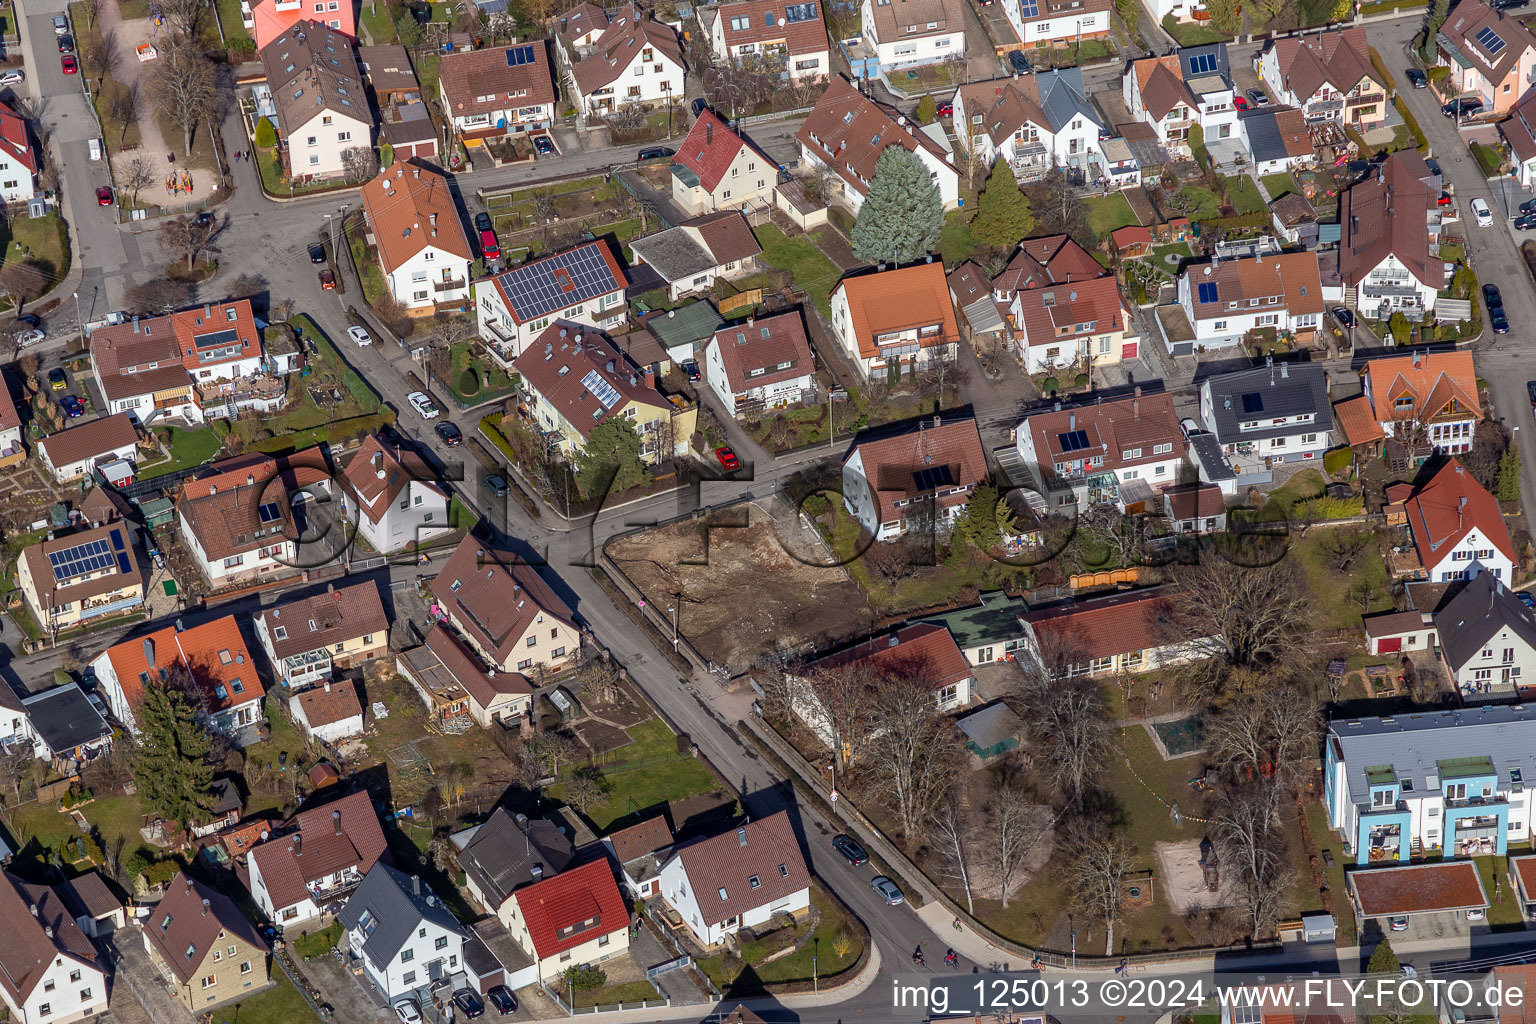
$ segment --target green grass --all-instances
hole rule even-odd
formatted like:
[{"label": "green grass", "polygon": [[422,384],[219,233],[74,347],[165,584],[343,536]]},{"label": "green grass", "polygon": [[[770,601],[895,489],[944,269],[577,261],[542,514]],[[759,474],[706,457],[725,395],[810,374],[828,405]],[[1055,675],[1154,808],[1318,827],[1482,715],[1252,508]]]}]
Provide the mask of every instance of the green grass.
[{"label": "green grass", "polygon": [[[933,607],[946,603],[967,587],[978,585],[984,577],[984,567],[974,562],[953,570],[948,565],[919,570],[893,587],[872,578],[867,560],[860,557],[860,526],[846,511],[839,502],[834,502],[828,513],[831,522],[830,543],[834,553],[853,579],[866,593],[875,595],[878,602],[889,614]],[[841,424],[838,429],[846,433],[847,424]]]},{"label": "green grass", "polygon": [[298,956],[307,959],[326,955],[337,945],[343,930],[339,921],[334,921],[323,929],[299,936],[292,941],[294,951]]},{"label": "green grass", "polygon": [[1236,175],[1224,179],[1228,200],[1232,204],[1237,215],[1244,215],[1264,212],[1267,208],[1254,181],[1246,175]]},{"label": "green grass", "polygon": [[1217,218],[1221,215],[1221,200],[1212,190],[1200,186],[1186,185],[1179,192],[1175,208],[1192,221],[1199,221]]},{"label": "green grass", "polygon": [[[1521,925],[1523,920],[1515,887],[1508,884],[1508,879],[1503,877],[1506,867],[1506,859],[1501,856],[1480,856],[1474,858],[1486,893],[1490,902],[1486,923],[1491,927]],[[1496,894],[1496,883],[1501,881],[1506,883],[1498,887]]]},{"label": "green grass", "polygon": [[1491,177],[1498,173],[1502,160],[1499,150],[1478,142],[1469,143],[1469,148],[1485,176]]},{"label": "green grass", "polygon": [[[328,191],[342,186],[338,181],[293,182],[282,173],[278,155],[275,147],[268,149],[258,148],[254,150],[263,185],[273,195],[299,195]],[[167,133],[167,138],[175,139],[180,137],[175,133]]]},{"label": "green grass", "polygon": [[278,967],[272,967],[271,974],[274,986],[249,998],[212,1010],[210,1024],[300,1024],[317,1019],[309,1004]]},{"label": "green grass", "polygon": [[356,221],[346,229],[347,241],[360,279],[365,300],[371,305],[389,293],[380,265],[367,244],[361,221]]},{"label": "green grass", "polygon": [[1233,37],[1227,34],[1196,24],[1180,24],[1169,14],[1162,21],[1162,27],[1179,42],[1180,47],[1198,46],[1213,43],[1230,41]]},{"label": "green grass", "polygon": [[143,479],[155,478],[183,469],[199,466],[213,458],[223,445],[210,426],[195,430],[170,427],[171,439],[169,446],[171,458],[165,461],[145,468],[139,475]]},{"label": "green grass", "polygon": [[[642,813],[666,802],[712,792],[720,788],[720,783],[700,760],[678,752],[675,734],[660,719],[652,719],[627,729],[632,742],[611,753],[613,757],[630,762],[632,766],[617,764],[603,770],[611,788],[607,800],[588,809],[587,816],[601,833],[609,832],[620,819],[640,820]],[[548,790],[551,796],[563,799],[564,785],[559,783]]]},{"label": "green grass", "polygon": [[1277,199],[1281,196],[1288,193],[1301,194],[1301,190],[1292,176],[1287,172],[1264,175],[1262,180],[1265,187],[1272,199]]},{"label": "green grass", "polygon": [[1278,507],[1285,515],[1290,516],[1294,505],[1299,502],[1322,496],[1326,488],[1326,482],[1321,474],[1317,470],[1309,468],[1296,473],[1283,485],[1270,492],[1268,498],[1269,503]]},{"label": "green grass", "polygon": [[648,1002],[653,1006],[662,1005],[664,999],[649,982],[639,981],[602,986],[596,989],[574,990],[575,1007],[613,1006],[622,1002],[626,1007],[639,1005],[643,1000]]},{"label": "green grass", "polygon": [[397,34],[393,23],[390,18],[387,4],[374,0],[368,0],[361,5],[358,18],[360,25],[367,29],[373,45],[384,45],[398,42]]},{"label": "green grass", "polygon": [[[1343,853],[1340,840],[1329,827],[1326,809],[1319,800],[1305,801],[1309,829],[1323,867],[1326,881],[1333,899],[1332,911],[1336,924],[1336,943],[1342,947],[1354,946],[1357,940],[1357,926],[1352,905],[1347,895],[1345,884],[1346,857]],[[1330,869],[1322,858],[1322,850],[1331,850],[1334,864]]]},{"label": "green grass", "polygon": [[[116,840],[122,842],[125,857],[144,843],[138,829],[142,822],[142,808],[136,796],[103,796],[97,793],[97,800],[79,810],[99,832],[105,849],[111,849]],[[49,850],[57,850],[64,841],[80,836],[80,832],[69,815],[56,811],[52,802],[46,804],[34,802],[6,811],[5,819],[11,833],[20,842],[25,843],[30,837]]]},{"label": "green grass", "polygon": [[754,233],[762,249],[761,259],[768,265],[790,273],[796,285],[808,293],[819,311],[825,316],[831,317],[829,294],[841,276],[840,270],[804,235],[789,239],[777,226],[766,224],[754,229]]},{"label": "green grass", "polygon": [[433,53],[428,53],[417,59],[416,70],[418,80],[424,100],[437,97],[439,93],[439,82],[438,70],[440,63],[440,55]]},{"label": "green grass", "polygon": [[[1353,529],[1347,526],[1309,530],[1305,537],[1292,539],[1289,557],[1300,559],[1316,599],[1313,608],[1313,624],[1320,629],[1357,629],[1363,613],[1393,610],[1392,589],[1385,562],[1375,550],[1368,549],[1351,564],[1348,577],[1341,577],[1329,566],[1321,541],[1329,529]],[[1363,606],[1359,592],[1351,594],[1352,587],[1374,587],[1369,604]]]},{"label": "green grass", "polygon": [[[713,956],[698,961],[698,966],[715,984],[730,996],[739,997],[762,993],[769,986],[808,981],[813,977],[813,956],[815,976],[823,982],[852,968],[861,956],[866,937],[863,926],[846,914],[840,904],[814,882],[811,891],[811,901],[819,916],[817,927],[810,939],[795,952],[766,964],[754,964],[755,959],[782,948],[782,943],[746,943],[743,948],[743,959],[747,967],[733,979],[725,977],[724,956]],[[840,954],[834,947],[840,936],[844,937],[846,952]],[[753,947],[762,947],[760,955]]]},{"label": "green grass", "polygon": [[455,492],[450,499],[449,518],[450,526],[455,529],[471,529],[479,520],[478,516]]},{"label": "green grass", "polygon": [[1085,199],[1083,204],[1087,211],[1088,225],[1096,239],[1105,239],[1114,231],[1122,227],[1135,225],[1139,222],[1126,197],[1118,191],[1109,195]]},{"label": "green grass", "polygon": [[13,217],[0,228],[0,239],[4,245],[3,268],[25,263],[33,265],[46,280],[49,289],[63,280],[70,267],[70,251],[65,223],[56,210],[41,218]]},{"label": "green grass", "polygon": [[[491,358],[471,358],[472,342],[465,341],[454,345],[449,354],[449,378],[446,382],[455,395],[465,402],[481,402],[488,401],[510,391],[517,383],[516,375],[510,375]],[[465,370],[473,370],[476,380],[476,387],[470,391],[460,391],[460,379]],[[490,382],[485,381],[488,372]]]},{"label": "green grass", "polygon": [[254,40],[242,22],[240,0],[217,0],[216,7],[217,17],[229,47],[233,49],[239,49],[242,42],[250,44],[250,48],[254,49]]}]

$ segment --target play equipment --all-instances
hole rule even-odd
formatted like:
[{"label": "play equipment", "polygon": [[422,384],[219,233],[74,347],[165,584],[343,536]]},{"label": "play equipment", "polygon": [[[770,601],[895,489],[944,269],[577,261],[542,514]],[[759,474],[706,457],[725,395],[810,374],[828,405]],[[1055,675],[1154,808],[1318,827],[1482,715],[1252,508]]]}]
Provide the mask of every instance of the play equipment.
[{"label": "play equipment", "polygon": [[158,51],[152,44],[146,43],[138,45],[135,49],[137,57],[140,62],[146,62],[154,60],[158,58]]}]

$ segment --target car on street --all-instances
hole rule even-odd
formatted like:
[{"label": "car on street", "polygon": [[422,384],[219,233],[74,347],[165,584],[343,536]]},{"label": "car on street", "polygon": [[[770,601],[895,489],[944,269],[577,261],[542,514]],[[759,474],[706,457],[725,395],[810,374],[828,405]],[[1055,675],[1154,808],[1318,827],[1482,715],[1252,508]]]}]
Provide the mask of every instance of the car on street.
[{"label": "car on street", "polygon": [[1513,223],[1513,227],[1517,230],[1531,230],[1536,229],[1536,213],[1526,213],[1516,217]]},{"label": "car on street", "polygon": [[1494,333],[1502,335],[1509,332],[1509,321],[1505,311],[1501,306],[1489,310],[1489,320],[1490,326]]},{"label": "car on street", "polygon": [[436,432],[443,440],[446,446],[452,447],[461,445],[463,441],[463,435],[459,428],[451,422],[444,421],[438,423],[435,428]]},{"label": "car on street", "polygon": [[76,59],[73,55],[65,55],[61,57],[61,69],[64,75],[74,75],[78,74],[78,63]]},{"label": "car on street", "polygon": [[1441,207],[1448,207],[1453,205],[1454,199],[1448,192],[1442,191],[1437,199],[1437,205]]},{"label": "car on street", "polygon": [[1346,330],[1352,330],[1355,325],[1355,318],[1353,313],[1347,307],[1341,306],[1334,306],[1330,312],[1334,320],[1338,323],[1340,327]]},{"label": "car on street", "polygon": [[483,483],[485,487],[498,497],[505,497],[510,493],[510,489],[506,479],[499,475],[489,475],[484,478]]},{"label": "car on street", "polygon": [[16,85],[25,82],[25,74],[23,70],[19,69],[12,69],[0,74],[0,85]]},{"label": "car on street", "polygon": [[396,1001],[393,1005],[394,1012],[401,1024],[421,1024],[423,1018],[418,1004],[413,999],[403,998]]},{"label": "car on street", "polygon": [[336,286],[335,276],[333,271],[329,269],[325,269],[320,271],[318,275],[319,281],[323,290],[335,290]]},{"label": "car on street", "polygon": [[848,862],[850,866],[860,866],[868,862],[868,855],[862,846],[855,840],[845,834],[837,834],[831,841],[833,846]]},{"label": "car on street", "polygon": [[1498,286],[1490,283],[1482,285],[1482,291],[1485,303],[1489,310],[1502,307],[1502,298]]},{"label": "car on street", "polygon": [[1483,105],[1480,99],[1473,98],[1458,98],[1450,101],[1442,107],[1442,112],[1446,117],[1455,118],[1466,118],[1475,117],[1483,111]]},{"label": "car on street", "polygon": [[83,415],[85,410],[84,404],[80,398],[74,395],[66,395],[61,398],[60,403],[61,407],[69,418],[77,418]]},{"label": "car on street", "polygon": [[309,246],[308,253],[310,260],[312,264],[323,264],[327,262],[326,253],[323,244],[317,243]]},{"label": "car on street", "polygon": [[1255,88],[1247,90],[1246,96],[1251,103],[1256,107],[1263,107],[1268,105],[1270,101],[1268,94],[1262,89]]},{"label": "car on street", "polygon": [[739,461],[733,450],[728,446],[723,446],[715,449],[715,456],[723,468],[728,471],[733,471],[739,467]]},{"label": "car on street", "polygon": [[668,158],[675,155],[675,150],[669,147],[661,146],[651,147],[640,150],[637,154],[637,162],[643,162]]},{"label": "car on street", "polygon": [[1408,927],[1408,918],[1404,915],[1389,917],[1389,929],[1394,932],[1406,931]]},{"label": "car on street", "polygon": [[56,367],[48,372],[48,380],[53,390],[62,390],[66,388],[68,383],[66,373],[62,368]]},{"label": "car on street", "polygon": [[409,403],[417,413],[427,420],[439,418],[440,411],[426,394],[418,391],[413,391],[406,396]]},{"label": "car on street", "polygon": [[480,232],[493,230],[493,225],[488,213],[484,211],[475,214],[474,221],[475,231]]},{"label": "car on street", "polygon": [[551,139],[546,135],[537,135],[533,140],[536,151],[539,156],[549,156],[555,154],[556,149]]},{"label": "car on street", "polygon": [[69,23],[67,18],[63,15],[54,15],[52,22],[56,35],[61,35],[69,32]]},{"label": "car on street", "polygon": [[701,379],[701,372],[696,361],[690,359],[683,362],[682,367],[690,382],[698,383]]},{"label": "car on street", "polygon": [[1536,380],[1527,381],[1528,398],[1529,397],[1534,408],[1536,406]]},{"label": "car on street", "polygon": [[39,328],[42,326],[42,320],[37,314],[29,313],[25,313],[17,316],[15,319],[17,323],[24,324],[30,327]]},{"label": "car on street", "polygon": [[872,880],[871,885],[875,892],[890,906],[901,905],[904,901],[904,897],[898,886],[890,879],[882,874]]},{"label": "car on street", "polygon": [[1528,213],[1536,213],[1536,199],[1524,201],[1517,209],[1519,213],[1525,214]]},{"label": "car on street", "polygon": [[953,102],[946,101],[939,104],[936,108],[936,117],[941,118],[953,117]]},{"label": "car on street", "polygon": [[473,1019],[483,1016],[485,1008],[478,996],[471,990],[467,988],[460,988],[453,993],[452,1001],[457,1012],[461,1012],[466,1018]]},{"label": "car on street", "polygon": [[16,347],[26,347],[40,342],[44,340],[46,336],[44,331],[34,328],[23,332],[16,337],[15,341]]},{"label": "car on street", "polygon": [[486,993],[487,997],[499,1014],[504,1016],[515,1012],[517,1008],[516,999],[505,985],[498,985],[493,987]]},{"label": "car on street", "polygon": [[1470,206],[1478,227],[1491,227],[1493,222],[1491,210],[1486,201],[1478,197],[1472,200]]},{"label": "car on street", "polygon": [[495,260],[501,256],[499,243],[494,231],[489,229],[479,231],[479,237],[483,255],[486,260]]},{"label": "car on street", "polygon": [[1013,70],[1020,73],[1028,73],[1031,69],[1026,56],[1021,50],[1014,49],[1007,52],[1007,57],[1008,61]]},{"label": "car on street", "polygon": [[65,35],[56,36],[58,52],[62,54],[67,54],[74,53],[75,49],[73,37],[65,33]]},{"label": "car on street", "polygon": [[1495,11],[1503,11],[1515,9],[1522,9],[1528,7],[1530,0],[1494,0],[1492,6]]},{"label": "car on street", "polygon": [[349,337],[360,347],[366,347],[372,345],[372,340],[371,336],[367,330],[360,326],[351,326],[348,330]]},{"label": "car on street", "polygon": [[113,192],[110,186],[101,186],[96,189],[96,195],[99,206],[111,206],[113,202]]},{"label": "car on street", "polygon": [[1427,88],[1427,77],[1424,72],[1415,68],[1407,69],[1406,75],[1413,89]]}]

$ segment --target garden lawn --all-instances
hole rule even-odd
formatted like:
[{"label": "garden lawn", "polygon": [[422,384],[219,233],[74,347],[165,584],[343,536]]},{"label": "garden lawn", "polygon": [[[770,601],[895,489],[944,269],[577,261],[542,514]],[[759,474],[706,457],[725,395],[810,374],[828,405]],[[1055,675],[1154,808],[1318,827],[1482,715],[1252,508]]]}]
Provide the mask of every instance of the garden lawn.
[{"label": "garden lawn", "polygon": [[1233,37],[1227,34],[1195,24],[1179,24],[1172,15],[1164,16],[1161,24],[1165,31],[1176,39],[1182,47],[1188,47],[1230,41]]},{"label": "garden lawn", "polygon": [[628,1007],[638,1007],[642,1001],[647,1001],[652,1005],[661,1005],[665,1002],[664,997],[658,995],[655,988],[648,982],[638,981],[603,986],[596,989],[578,989],[574,991],[574,1004],[579,1008],[602,1006],[613,1006],[621,1003]]},{"label": "garden lawn", "polygon": [[334,921],[323,929],[299,936],[293,940],[294,952],[305,959],[326,955],[338,942],[342,933],[342,927],[339,921]]},{"label": "garden lawn", "polygon": [[[719,781],[700,760],[678,751],[675,734],[660,719],[652,719],[627,729],[631,743],[617,749],[609,755],[625,762],[602,767],[611,789],[607,800],[588,809],[587,816],[600,834],[610,831],[620,819],[640,820],[641,813],[665,803],[711,792],[721,788]],[[563,785],[555,785],[548,790],[551,796],[563,798]]]},{"label": "garden lawn", "polygon": [[1272,200],[1280,198],[1283,194],[1292,193],[1300,194],[1301,191],[1294,178],[1287,172],[1263,175],[1262,181]]},{"label": "garden lawn", "polygon": [[1221,202],[1218,196],[1209,189],[1200,186],[1186,185],[1179,191],[1178,196],[1182,203],[1175,206],[1192,221],[1200,221],[1217,218],[1221,215]]},{"label": "garden lawn", "polygon": [[[142,823],[142,808],[136,796],[102,796],[98,793],[95,801],[78,808],[90,824],[99,831],[104,849],[111,849],[116,841],[121,840],[125,857],[145,842],[137,830]],[[21,843],[33,838],[47,850],[57,851],[66,840],[77,838],[81,834],[72,819],[66,814],[55,810],[53,802],[41,803],[35,801],[4,812],[9,832]]]},{"label": "garden lawn", "polygon": [[366,241],[363,228],[360,222],[353,228],[349,228],[346,233],[348,243],[361,284],[365,300],[371,305],[387,294],[387,286],[381,269]]},{"label": "garden lawn", "polygon": [[213,458],[222,447],[222,442],[210,426],[194,430],[170,427],[171,438],[168,447],[172,456],[169,460],[147,467],[139,474],[140,478],[147,479],[158,477],[183,469],[199,466]]},{"label": "garden lawn", "polygon": [[[1353,946],[1357,940],[1357,927],[1352,905],[1346,894],[1345,881],[1346,858],[1339,839],[1329,826],[1326,809],[1321,801],[1310,800],[1306,802],[1308,824],[1330,891],[1334,896],[1333,912],[1337,926],[1336,941],[1340,947]],[[1331,851],[1334,863],[1331,869],[1321,857],[1324,850]]]},{"label": "garden lawn", "polygon": [[[866,594],[874,594],[891,613],[928,608],[943,604],[968,587],[982,582],[985,569],[974,561],[956,570],[944,565],[921,569],[916,575],[902,581],[894,588],[873,578],[865,560],[860,557],[860,526],[839,503],[834,503],[827,513],[831,518],[830,544],[839,560]],[[840,425],[838,429],[846,433],[846,425]]]},{"label": "garden lawn", "polygon": [[754,229],[754,234],[762,250],[761,259],[770,266],[791,273],[796,285],[808,293],[819,311],[830,318],[830,292],[842,275],[837,267],[804,235],[788,239],[781,229],[771,224],[766,224]]},{"label": "garden lawn", "polygon": [[1508,883],[1505,868],[1505,858],[1496,856],[1482,856],[1474,858],[1490,903],[1487,913],[1487,922],[1490,927],[1522,925],[1523,919],[1517,894],[1513,885],[1500,883]]},{"label": "garden lawn", "polygon": [[[813,977],[813,956],[815,960],[814,976],[823,982],[852,968],[859,960],[868,937],[864,927],[845,913],[841,905],[813,881],[810,901],[819,914],[818,924],[811,938],[798,951],[765,964],[758,964],[754,961],[781,948],[779,943],[765,943],[760,953],[754,950],[755,943],[747,943],[742,950],[745,969],[737,979],[726,979],[724,972],[724,957],[718,955],[699,960],[696,965],[727,995],[738,997],[764,993],[770,986],[810,981]],[[835,946],[843,936],[846,952],[840,954]]]},{"label": "garden lawn", "polygon": [[3,267],[30,262],[41,272],[50,288],[62,281],[70,268],[70,251],[65,224],[56,210],[41,218],[13,217],[0,228],[0,238],[4,245]]},{"label": "garden lawn", "polygon": [[229,47],[238,50],[241,42],[248,43],[254,51],[254,40],[243,24],[240,0],[217,0],[216,7],[217,17]]},{"label": "garden lawn", "polygon": [[1312,529],[1302,538],[1292,537],[1288,557],[1298,558],[1305,570],[1315,599],[1313,625],[1317,629],[1358,629],[1361,614],[1393,610],[1392,588],[1384,560],[1372,545],[1351,564],[1348,577],[1342,577],[1330,567],[1321,543],[1328,530],[1353,529],[1347,526]]},{"label": "garden lawn", "polygon": [[275,985],[246,999],[212,1010],[210,1024],[299,1024],[317,1019],[310,1005],[292,984],[279,966],[272,964],[271,977]]},{"label": "garden lawn", "polygon": [[[447,383],[461,400],[471,403],[488,401],[511,390],[516,385],[516,378],[510,375],[492,359],[472,357],[473,342],[463,341],[453,346],[450,352],[450,375]],[[471,379],[472,374],[473,386],[467,390],[460,386],[469,384]],[[485,383],[488,372],[489,384]]]},{"label": "garden lawn", "polygon": [[1138,220],[1127,199],[1123,194],[1116,192],[1105,196],[1095,197],[1084,200],[1083,204],[1087,211],[1088,225],[1096,239],[1102,240],[1118,228],[1139,224]]},{"label": "garden lawn", "polygon": [[1254,181],[1246,173],[1225,178],[1224,182],[1229,202],[1233,205],[1235,212],[1239,216],[1264,212],[1267,208]]},{"label": "garden lawn", "polygon": [[[274,195],[297,195],[322,192],[339,188],[338,183],[325,181],[304,183],[295,183],[283,174],[275,147],[269,149],[255,148],[254,153],[264,188]],[[166,138],[179,140],[179,133],[171,132],[166,134]]]},{"label": "garden lawn", "polygon": [[366,0],[360,7],[358,19],[360,25],[366,29],[373,45],[395,44],[398,40],[396,30],[390,16],[388,5],[377,0]]},{"label": "garden lawn", "polygon": [[971,235],[969,224],[975,212],[971,210],[954,210],[947,214],[939,236],[938,246],[944,265],[952,268],[970,257],[978,247]]},{"label": "garden lawn", "polygon": [[1498,149],[1476,142],[1471,142],[1469,147],[1485,176],[1491,177],[1498,173],[1501,162],[1501,157]]}]

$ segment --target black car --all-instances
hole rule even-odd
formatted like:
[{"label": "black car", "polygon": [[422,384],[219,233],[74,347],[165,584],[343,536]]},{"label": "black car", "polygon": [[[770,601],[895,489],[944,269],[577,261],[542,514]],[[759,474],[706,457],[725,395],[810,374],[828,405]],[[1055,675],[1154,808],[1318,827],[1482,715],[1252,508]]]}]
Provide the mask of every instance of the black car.
[{"label": "black car", "polygon": [[1530,0],[1496,0],[1492,5],[1494,10],[1502,11],[1516,9],[1522,9],[1529,6]]},{"label": "black car", "polygon": [[1408,69],[1406,75],[1413,89],[1427,88],[1427,77],[1423,71],[1416,69]]},{"label": "black car", "polygon": [[1502,308],[1502,298],[1498,287],[1493,284],[1483,284],[1482,289],[1483,296],[1487,306],[1490,310]]},{"label": "black car", "polygon": [[1007,58],[1013,70],[1020,73],[1028,73],[1031,69],[1025,54],[1020,50],[1015,49],[1008,51]]},{"label": "black car", "polygon": [[1518,207],[1518,211],[1523,214],[1530,213],[1536,213],[1536,199],[1532,199],[1524,202]]},{"label": "black car", "polygon": [[326,252],[323,245],[317,243],[310,246],[308,250],[310,260],[312,264],[323,264],[327,262]]},{"label": "black car", "polygon": [[493,231],[494,229],[491,219],[486,212],[475,213],[474,224],[476,232]]},{"label": "black car", "polygon": [[18,323],[27,325],[32,328],[40,328],[42,324],[41,318],[35,314],[28,313],[18,315],[15,319]]},{"label": "black car", "polygon": [[68,54],[73,53],[75,49],[73,38],[69,35],[65,34],[57,37],[58,52],[62,54]]},{"label": "black car", "polygon": [[446,445],[451,447],[461,445],[463,441],[462,433],[458,427],[451,422],[441,421],[436,425],[435,429]]},{"label": "black car", "polygon": [[1454,118],[1465,117],[1473,117],[1481,113],[1484,107],[1480,100],[1473,98],[1453,100],[1443,106],[1442,111],[1445,116]]},{"label": "black car", "polygon": [[1533,405],[1536,406],[1536,380],[1528,381],[1527,385],[1528,395]]},{"label": "black car", "polygon": [[460,988],[453,993],[453,1002],[456,1008],[468,1019],[474,1019],[484,1015],[484,1005],[473,991],[467,988]]},{"label": "black car", "polygon": [[485,487],[498,497],[506,497],[509,493],[509,486],[506,480],[500,475],[489,475],[484,478],[483,483]]},{"label": "black car", "polygon": [[500,1015],[506,1015],[516,1011],[517,1005],[515,998],[505,985],[498,985],[487,991],[487,997],[491,1003],[497,1010]]},{"label": "black car", "polygon": [[1493,328],[1493,334],[1509,334],[1509,317],[1505,316],[1503,306],[1496,306],[1488,311],[1488,325]]},{"label": "black car", "polygon": [[701,96],[693,102],[693,116],[697,117],[710,107],[706,100]]},{"label": "black car", "polygon": [[551,139],[545,135],[539,135],[534,137],[534,145],[538,155],[545,156],[553,155],[555,152],[555,147]]},{"label": "black car", "polygon": [[845,834],[837,834],[832,841],[832,845],[848,862],[850,866],[860,866],[868,862],[868,855],[859,843]]},{"label": "black car", "polygon": [[692,360],[687,360],[683,362],[682,367],[690,382],[697,382],[701,380],[701,372],[696,361]]},{"label": "black car", "polygon": [[660,146],[641,149],[637,155],[637,161],[642,162],[671,157],[675,155],[675,150],[669,147]]},{"label": "black car", "polygon": [[1355,325],[1355,318],[1352,312],[1348,308],[1341,306],[1336,306],[1330,311],[1332,316],[1339,326],[1347,330],[1352,330]]},{"label": "black car", "polygon": [[1522,214],[1514,219],[1514,226],[1516,230],[1529,230],[1536,229],[1536,212]]}]

